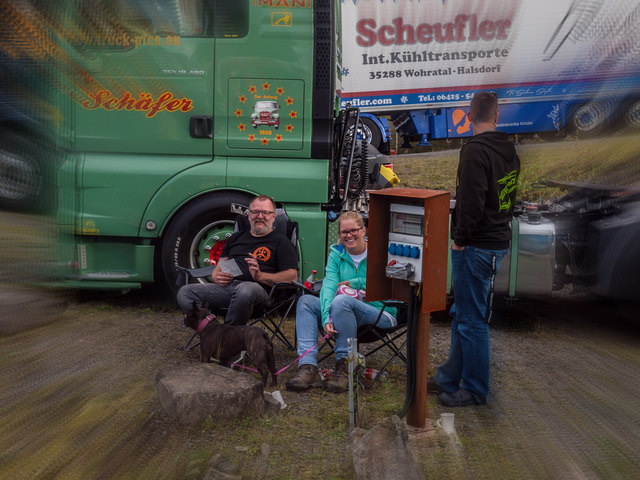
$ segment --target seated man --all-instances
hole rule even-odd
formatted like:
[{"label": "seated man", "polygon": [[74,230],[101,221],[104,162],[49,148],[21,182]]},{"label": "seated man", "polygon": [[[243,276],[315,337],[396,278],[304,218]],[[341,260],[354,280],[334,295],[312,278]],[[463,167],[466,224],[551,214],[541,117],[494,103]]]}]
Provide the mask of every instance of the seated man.
[{"label": "seated man", "polygon": [[[249,205],[248,219],[251,227],[249,231],[239,231],[229,237],[221,253],[220,259],[211,275],[212,283],[185,284],[177,293],[177,301],[184,314],[191,310],[194,300],[199,305],[207,303],[212,311],[228,308],[224,321],[228,325],[245,325],[251,317],[254,307],[264,305],[267,300],[269,287],[278,282],[296,281],[298,264],[296,250],[288,238],[273,230],[276,213],[275,203],[270,197],[262,195],[254,198]],[[229,259],[234,259],[242,273],[236,277],[220,268],[220,262]]]}]

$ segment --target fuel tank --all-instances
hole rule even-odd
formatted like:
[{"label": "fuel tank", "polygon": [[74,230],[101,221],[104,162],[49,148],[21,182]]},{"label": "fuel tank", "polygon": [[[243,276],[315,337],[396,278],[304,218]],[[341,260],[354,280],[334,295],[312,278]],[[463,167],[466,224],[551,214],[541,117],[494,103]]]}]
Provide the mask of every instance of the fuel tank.
[{"label": "fuel tank", "polygon": [[[553,222],[543,217],[537,212],[530,212],[514,218],[512,223],[513,235],[511,248],[502,261],[496,278],[495,289],[497,293],[513,296],[524,295],[550,295],[552,291],[556,241],[556,234]],[[512,263],[513,257],[517,258],[517,262]]]}]

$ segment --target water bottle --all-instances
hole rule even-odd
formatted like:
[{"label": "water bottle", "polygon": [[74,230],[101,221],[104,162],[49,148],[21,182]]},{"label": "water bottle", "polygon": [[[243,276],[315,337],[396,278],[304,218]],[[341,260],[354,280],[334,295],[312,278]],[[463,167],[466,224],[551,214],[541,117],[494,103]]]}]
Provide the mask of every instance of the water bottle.
[{"label": "water bottle", "polygon": [[316,281],[316,277],[317,271],[312,269],[312,273],[308,277],[304,283],[304,286],[308,289],[312,291],[314,290],[314,286]]},{"label": "water bottle", "polygon": [[389,376],[388,372],[385,371],[381,372],[375,369],[367,368],[366,368],[361,371],[362,375],[365,379],[373,381],[374,380],[379,376],[379,380],[383,381],[388,380]]}]

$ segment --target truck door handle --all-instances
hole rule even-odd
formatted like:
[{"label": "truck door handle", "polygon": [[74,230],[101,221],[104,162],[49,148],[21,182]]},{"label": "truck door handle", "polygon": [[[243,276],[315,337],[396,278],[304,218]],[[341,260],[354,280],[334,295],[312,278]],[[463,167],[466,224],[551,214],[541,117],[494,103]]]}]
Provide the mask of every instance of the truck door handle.
[{"label": "truck door handle", "polygon": [[200,115],[196,115],[191,117],[190,116],[189,128],[189,132],[191,137],[196,138],[206,138],[213,139],[212,130],[212,116]]}]

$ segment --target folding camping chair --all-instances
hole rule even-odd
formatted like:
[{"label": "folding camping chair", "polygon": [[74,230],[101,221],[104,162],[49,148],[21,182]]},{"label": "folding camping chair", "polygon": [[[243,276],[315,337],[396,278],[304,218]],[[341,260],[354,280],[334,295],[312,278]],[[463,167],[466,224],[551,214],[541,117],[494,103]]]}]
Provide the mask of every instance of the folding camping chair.
[{"label": "folding camping chair", "polygon": [[[282,328],[287,317],[293,309],[300,294],[300,285],[295,283],[280,282],[273,285],[270,291],[265,305],[255,310],[248,325],[262,324],[270,333],[272,342],[277,337],[288,349],[295,350],[295,338],[293,343],[288,339]],[[273,228],[287,237],[295,247],[297,252],[298,224],[289,218],[283,208],[277,208]],[[213,266],[191,269],[178,266],[178,270],[184,273],[185,284],[195,279],[209,278],[215,267]],[[250,225],[248,218],[244,215],[237,215],[234,227],[234,232],[249,229]],[[198,343],[190,345],[196,336],[195,332],[182,349],[194,348]],[[226,310],[212,313],[224,314]]]},{"label": "folding camping chair", "polygon": [[[370,350],[368,350],[364,353],[365,358],[370,356],[380,350],[385,348],[390,350],[391,354],[387,361],[379,371],[383,372],[395,358],[400,358],[406,365],[407,359],[403,350],[407,341],[406,332],[407,334],[408,305],[403,302],[391,300],[383,301],[383,307],[380,311],[375,323],[361,326],[357,330],[358,349],[363,344],[379,342],[381,343]],[[386,328],[379,325],[380,319],[382,318],[384,310],[390,307],[395,307],[397,310],[396,316],[397,326]],[[319,363],[326,359],[334,353],[335,342],[331,338],[327,338],[319,348],[320,352],[325,346],[329,346],[331,351],[327,353],[319,359]]]},{"label": "folding camping chair", "polygon": [[[379,342],[373,349],[367,350],[364,354],[365,358],[370,356],[382,349],[388,349],[391,353],[384,366],[378,370],[383,373],[386,369],[395,358],[400,358],[406,365],[407,359],[403,350],[407,342],[407,335],[408,305],[403,302],[390,300],[383,302],[383,307],[374,324],[365,325],[358,328],[357,335],[358,345]],[[386,328],[379,325],[379,323],[384,311],[387,307],[397,307],[396,318],[397,323],[395,326]]]}]

